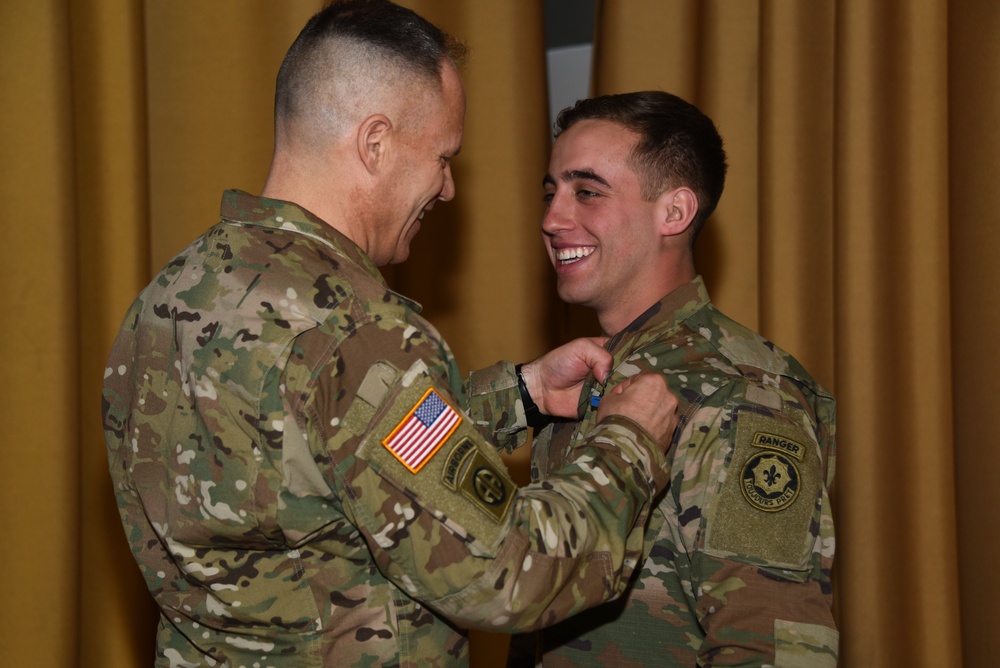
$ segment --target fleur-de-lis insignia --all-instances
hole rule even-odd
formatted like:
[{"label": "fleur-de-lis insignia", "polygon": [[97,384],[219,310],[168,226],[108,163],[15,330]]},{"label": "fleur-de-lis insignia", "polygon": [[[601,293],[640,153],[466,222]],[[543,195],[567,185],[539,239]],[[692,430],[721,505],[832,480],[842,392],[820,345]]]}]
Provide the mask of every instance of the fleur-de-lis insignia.
[{"label": "fleur-de-lis insignia", "polygon": [[772,486],[776,484],[778,480],[783,476],[779,473],[773,464],[770,468],[764,471],[764,474],[767,485]]}]

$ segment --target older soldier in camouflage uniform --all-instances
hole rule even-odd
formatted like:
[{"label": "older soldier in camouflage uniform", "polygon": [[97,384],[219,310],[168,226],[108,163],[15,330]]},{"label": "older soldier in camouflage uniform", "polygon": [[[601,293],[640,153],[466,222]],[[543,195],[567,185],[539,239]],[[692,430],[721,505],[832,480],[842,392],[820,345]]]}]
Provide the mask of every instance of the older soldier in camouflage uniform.
[{"label": "older soldier in camouflage uniform", "polygon": [[[545,186],[548,209],[542,224],[544,241],[556,272],[560,297],[595,310],[615,361],[608,387],[644,371],[661,372],[680,401],[681,423],[667,458],[671,485],[652,515],[646,534],[646,560],[624,597],[543,631],[543,666],[835,666],[839,640],[831,610],[834,533],[828,490],[834,473],[835,400],[789,354],[716,310],[693,263],[693,241],[722,194],[726,165],[722,142],[711,120],[685,101],[661,91],[587,99],[561,113]],[[550,425],[535,439],[532,476],[545,480],[561,468],[596,425],[602,389],[595,385],[582,393],[579,421]],[[516,638],[514,657],[535,639]]]},{"label": "older soldier in camouflage uniform", "polygon": [[611,397],[592,430],[547,483],[517,491],[491,442],[510,447],[523,435],[526,408],[571,416],[589,366],[606,373],[610,359],[600,346],[586,339],[516,370],[506,363],[473,375],[464,387],[446,342],[418,313],[419,306],[388,289],[376,266],[403,260],[425,210],[455,194],[448,161],[460,150],[465,97],[446,35],[408,10],[379,0],[336,4],[313,17],[291,48],[278,76],[275,155],[262,198],[231,190],[222,197],[221,221],[174,258],[139,296],[125,317],[106,370],[103,410],[110,465],[123,524],[148,587],[160,607],[157,666],[459,666],[467,664],[467,639],[455,625],[505,630],[532,629],[621,594],[641,556],[644,526],[655,494],[667,484],[663,455],[677,420],[663,379],[650,375]]}]

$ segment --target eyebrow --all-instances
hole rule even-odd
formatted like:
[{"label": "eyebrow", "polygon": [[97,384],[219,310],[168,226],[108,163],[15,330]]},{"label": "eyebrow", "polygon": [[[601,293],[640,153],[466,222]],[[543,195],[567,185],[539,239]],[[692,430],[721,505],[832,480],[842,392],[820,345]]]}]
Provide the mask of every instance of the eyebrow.
[{"label": "eyebrow", "polygon": [[[562,181],[583,180],[592,181],[609,188],[611,187],[609,183],[595,172],[588,169],[583,169],[579,170],[567,170],[561,173],[560,177]],[[556,185],[555,179],[550,175],[546,174],[542,182],[543,187],[547,185]]]}]

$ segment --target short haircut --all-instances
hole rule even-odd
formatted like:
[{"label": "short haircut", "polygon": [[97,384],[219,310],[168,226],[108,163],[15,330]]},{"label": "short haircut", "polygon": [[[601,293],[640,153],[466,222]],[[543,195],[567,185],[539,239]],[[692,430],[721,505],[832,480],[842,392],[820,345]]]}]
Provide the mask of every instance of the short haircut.
[{"label": "short haircut", "polygon": [[411,10],[385,0],[338,0],[328,5],[309,20],[287,52],[277,76],[275,98],[275,120],[309,124],[311,133],[328,135],[345,130],[355,114],[364,113],[364,101],[381,99],[391,93],[398,97],[407,95],[406,85],[425,84],[432,90],[440,92],[442,67],[447,61],[459,69],[466,57],[464,45]]},{"label": "short haircut", "polygon": [[643,91],[624,94],[608,95],[582,100],[560,112],[555,123],[555,137],[581,120],[601,120],[617,123],[637,135],[638,139],[629,156],[629,166],[639,177],[642,197],[649,202],[667,190],[682,186],[690,187],[697,197],[699,207],[692,224],[692,242],[716,207],[723,191],[727,166],[723,142],[713,122],[695,106],[675,95],[661,91]]}]

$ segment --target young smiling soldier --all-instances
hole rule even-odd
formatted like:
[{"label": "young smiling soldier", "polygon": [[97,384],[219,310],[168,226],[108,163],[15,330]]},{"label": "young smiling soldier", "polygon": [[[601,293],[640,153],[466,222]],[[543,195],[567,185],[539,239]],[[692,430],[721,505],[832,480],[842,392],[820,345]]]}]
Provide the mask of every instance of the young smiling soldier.
[{"label": "young smiling soldier", "polygon": [[[548,206],[541,228],[562,300],[594,309],[614,359],[609,386],[642,372],[661,372],[680,401],[680,422],[667,461],[671,484],[652,515],[645,535],[646,560],[624,597],[543,631],[537,648],[532,637],[515,637],[511,664],[537,651],[545,668],[568,666],[835,666],[839,640],[831,611],[834,534],[828,491],[834,474],[835,401],[789,354],[716,310],[694,265],[693,242],[722,194],[726,169],[722,140],[712,122],[691,104],[665,92],[640,92],[584,100],[561,112],[544,189]],[[579,422],[555,422],[535,436],[532,476],[539,481],[558,470],[594,426],[603,388],[593,385],[581,394]]]}]

